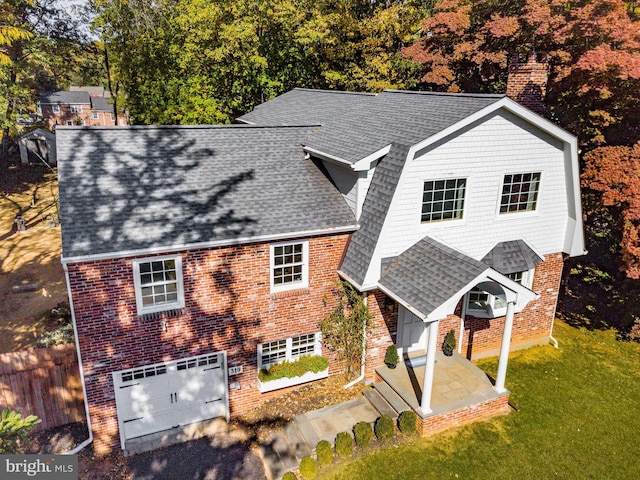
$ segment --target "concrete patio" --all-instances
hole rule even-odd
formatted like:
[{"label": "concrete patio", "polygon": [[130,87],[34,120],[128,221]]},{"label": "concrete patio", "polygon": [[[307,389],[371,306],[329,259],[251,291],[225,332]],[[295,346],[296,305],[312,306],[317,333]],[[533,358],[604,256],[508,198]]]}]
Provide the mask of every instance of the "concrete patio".
[{"label": "concrete patio", "polygon": [[[441,352],[437,352],[431,401],[431,413],[423,415],[419,407],[422,393],[425,365],[410,367],[403,360],[393,369],[383,366],[376,369],[377,376],[389,386],[410,407],[423,418],[427,418],[466,407],[481,404],[505,396],[494,390],[492,383],[484,372],[464,357],[455,352],[449,358]],[[425,351],[420,351],[409,354],[412,359],[425,356]]]}]

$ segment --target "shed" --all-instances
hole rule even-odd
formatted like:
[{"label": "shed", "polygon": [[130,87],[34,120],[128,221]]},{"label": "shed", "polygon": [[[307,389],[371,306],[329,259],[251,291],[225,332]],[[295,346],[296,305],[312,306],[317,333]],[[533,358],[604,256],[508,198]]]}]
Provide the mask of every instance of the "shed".
[{"label": "shed", "polygon": [[21,160],[22,164],[45,162],[51,166],[57,165],[56,150],[56,143],[55,134],[43,129],[37,129],[22,135],[19,139],[19,144]]}]

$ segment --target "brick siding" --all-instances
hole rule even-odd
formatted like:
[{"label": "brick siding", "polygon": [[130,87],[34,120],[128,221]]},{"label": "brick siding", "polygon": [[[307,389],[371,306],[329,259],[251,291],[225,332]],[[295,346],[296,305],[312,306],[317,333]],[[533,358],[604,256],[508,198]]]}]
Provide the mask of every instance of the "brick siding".
[{"label": "brick siding", "polygon": [[[186,306],[182,309],[166,313],[137,316],[131,258],[104,260],[72,264],[68,266],[93,431],[97,451],[104,453],[119,446],[117,415],[111,372],[213,352],[227,351],[228,366],[243,365],[243,373],[230,378],[230,382],[239,382],[240,390],[229,390],[230,410],[234,416],[247,411],[258,403],[281,394],[283,390],[260,394],[257,385],[257,344],[318,331],[318,321],[333,308],[331,290],[338,279],[337,272],[349,235],[313,237],[309,241],[309,286],[305,289],[276,294],[270,294],[270,247],[265,243],[230,247],[192,250],[182,253],[183,274]],[[330,365],[330,374],[341,373],[341,366],[333,360]],[[331,354],[324,349],[322,353],[332,358]],[[160,325],[166,321],[166,332]]]}]

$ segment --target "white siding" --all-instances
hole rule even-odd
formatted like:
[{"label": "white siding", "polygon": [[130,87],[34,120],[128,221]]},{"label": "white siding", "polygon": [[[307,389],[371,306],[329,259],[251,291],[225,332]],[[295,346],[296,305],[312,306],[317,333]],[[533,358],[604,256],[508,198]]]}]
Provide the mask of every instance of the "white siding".
[{"label": "white siding", "polygon": [[375,167],[374,167],[366,171],[362,171],[358,172],[359,174],[358,184],[357,207],[357,211],[356,215],[358,219],[359,219],[365,199],[373,177],[375,171]]},{"label": "white siding", "polygon": [[[397,255],[427,235],[432,237],[477,259],[481,259],[498,242],[523,238],[543,255],[563,251],[568,213],[565,159],[563,144],[515,116],[502,110],[480,123],[472,126],[447,139],[408,162],[403,172],[364,285],[370,285],[376,282],[379,276],[380,259]],[[421,224],[421,206],[424,180],[445,178],[467,178],[463,219]],[[541,182],[536,211],[505,214],[498,213],[502,184],[505,173],[542,172]]]}]

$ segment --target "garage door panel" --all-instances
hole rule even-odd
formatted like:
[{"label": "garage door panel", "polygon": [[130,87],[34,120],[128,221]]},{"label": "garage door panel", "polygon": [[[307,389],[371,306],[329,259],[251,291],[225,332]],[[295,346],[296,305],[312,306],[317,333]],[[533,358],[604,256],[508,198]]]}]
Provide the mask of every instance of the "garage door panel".
[{"label": "garage door panel", "polygon": [[114,373],[114,382],[118,415],[123,432],[124,440],[208,419],[226,415],[227,411],[227,391],[224,354],[210,354],[189,359]]}]

